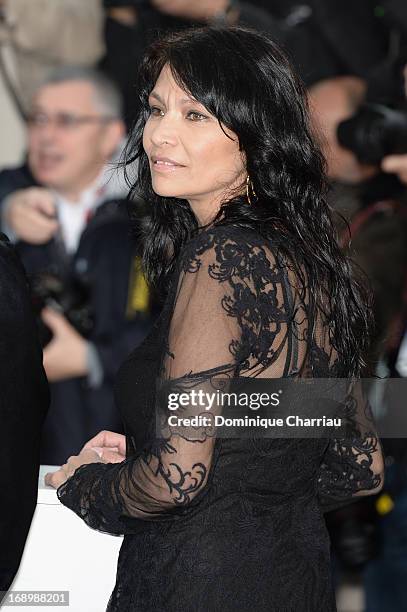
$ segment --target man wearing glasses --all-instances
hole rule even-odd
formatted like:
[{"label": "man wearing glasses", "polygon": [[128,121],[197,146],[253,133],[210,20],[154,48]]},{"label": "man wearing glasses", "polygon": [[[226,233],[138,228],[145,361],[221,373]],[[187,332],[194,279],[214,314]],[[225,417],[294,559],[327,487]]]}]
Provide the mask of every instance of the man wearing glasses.
[{"label": "man wearing glasses", "polygon": [[51,407],[44,428],[41,463],[55,465],[63,464],[69,456],[78,452],[85,442],[102,429],[120,430],[120,420],[115,408],[112,395],[114,374],[121,361],[145,335],[150,319],[148,294],[132,246],[126,203],[122,201],[128,191],[110,162],[120,147],[124,136],[120,97],[112,83],[102,75],[92,70],[71,67],[61,69],[50,77],[35,95],[27,122],[28,158],[25,167],[0,172],[0,195],[3,230],[16,245],[31,280],[34,304],[37,309],[44,352],[44,366],[51,385]]}]

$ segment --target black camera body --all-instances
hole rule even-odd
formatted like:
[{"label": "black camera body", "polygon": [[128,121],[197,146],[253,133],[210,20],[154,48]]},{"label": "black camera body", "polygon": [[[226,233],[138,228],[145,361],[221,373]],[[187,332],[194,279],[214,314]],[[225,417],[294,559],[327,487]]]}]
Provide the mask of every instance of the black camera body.
[{"label": "black camera body", "polygon": [[338,142],[345,148],[353,152],[359,161],[364,164],[379,166],[383,158],[392,154],[407,154],[407,112],[392,109],[380,104],[367,103],[362,105],[352,117],[340,123],[337,129]]},{"label": "black camera body", "polygon": [[74,278],[66,279],[51,272],[44,272],[31,277],[31,290],[32,300],[39,328],[40,341],[43,348],[52,340],[52,332],[44,323],[41,318],[41,312],[46,305],[53,308],[62,314],[82,337],[89,338],[94,326],[94,316],[91,304],[91,296],[90,285],[85,279]]}]

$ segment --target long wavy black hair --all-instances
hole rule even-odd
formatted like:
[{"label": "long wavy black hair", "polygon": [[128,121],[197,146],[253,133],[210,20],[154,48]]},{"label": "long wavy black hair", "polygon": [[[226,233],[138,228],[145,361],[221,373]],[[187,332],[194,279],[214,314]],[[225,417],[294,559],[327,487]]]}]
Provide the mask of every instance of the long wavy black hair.
[{"label": "long wavy black hair", "polygon": [[267,238],[279,238],[278,243],[286,248],[294,261],[302,262],[306,270],[308,288],[316,304],[325,315],[333,346],[337,350],[343,376],[358,376],[364,364],[363,353],[367,345],[371,322],[366,301],[368,294],[354,277],[350,261],[339,248],[330,208],[326,202],[325,162],[310,129],[306,92],[281,49],[263,34],[240,27],[205,27],[192,29],[169,35],[153,44],[148,50],[140,67],[139,81],[142,110],[132,130],[124,158],[129,168],[138,159],[137,176],[131,182],[133,195],[140,196],[147,204],[148,213],[145,227],[143,261],[146,277],[153,286],[161,286],[172,270],[181,248],[198,228],[197,220],[186,200],[159,196],[153,191],[148,158],[142,145],[143,129],[150,112],[148,98],[163,67],[168,64],[177,84],[206,108],[218,121],[236,134],[247,159],[247,171],[251,178],[255,195],[250,206],[245,195],[233,195],[222,205],[212,224],[233,224],[254,229]]}]

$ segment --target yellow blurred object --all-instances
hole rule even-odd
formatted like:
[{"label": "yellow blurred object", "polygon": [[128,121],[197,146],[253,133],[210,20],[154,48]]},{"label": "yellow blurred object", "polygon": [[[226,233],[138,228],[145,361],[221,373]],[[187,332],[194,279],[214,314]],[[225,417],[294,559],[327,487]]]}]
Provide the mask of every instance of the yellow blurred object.
[{"label": "yellow blurred object", "polygon": [[383,516],[389,513],[393,510],[394,506],[394,504],[393,499],[386,493],[384,493],[380,495],[376,501],[376,509],[379,514]]},{"label": "yellow blurred object", "polygon": [[142,270],[141,263],[141,257],[135,257],[132,265],[127,307],[126,312],[127,317],[130,318],[134,317],[136,313],[141,312],[146,313],[149,309],[150,298],[149,289]]}]

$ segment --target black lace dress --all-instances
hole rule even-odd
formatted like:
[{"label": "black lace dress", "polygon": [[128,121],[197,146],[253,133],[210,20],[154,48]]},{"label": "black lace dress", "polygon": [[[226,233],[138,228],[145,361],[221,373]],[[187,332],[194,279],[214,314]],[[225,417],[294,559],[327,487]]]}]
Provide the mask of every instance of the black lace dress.
[{"label": "black lace dress", "polygon": [[337,364],[326,327],[312,315],[307,292],[298,288],[291,268],[272,245],[252,231],[230,226],[220,226],[205,230],[189,241],[179,258],[162,314],[145,342],[131,354],[121,368],[116,387],[127,436],[127,460],[120,464],[97,463],[83,466],[57,491],[60,501],[79,515],[90,527],[113,534],[125,534],[119,558],[116,585],[107,609],[119,612],[332,612],[336,609],[330,574],[330,544],[322,513],[361,490],[374,489],[380,479],[371,468],[378,440],[370,434],[352,446],[349,441],[318,439],[219,439],[199,429],[170,431],[166,439],[157,438],[155,416],[157,378],[174,379],[189,390],[195,385],[212,385],[217,376],[279,378],[294,374],[323,377],[332,375]]}]

